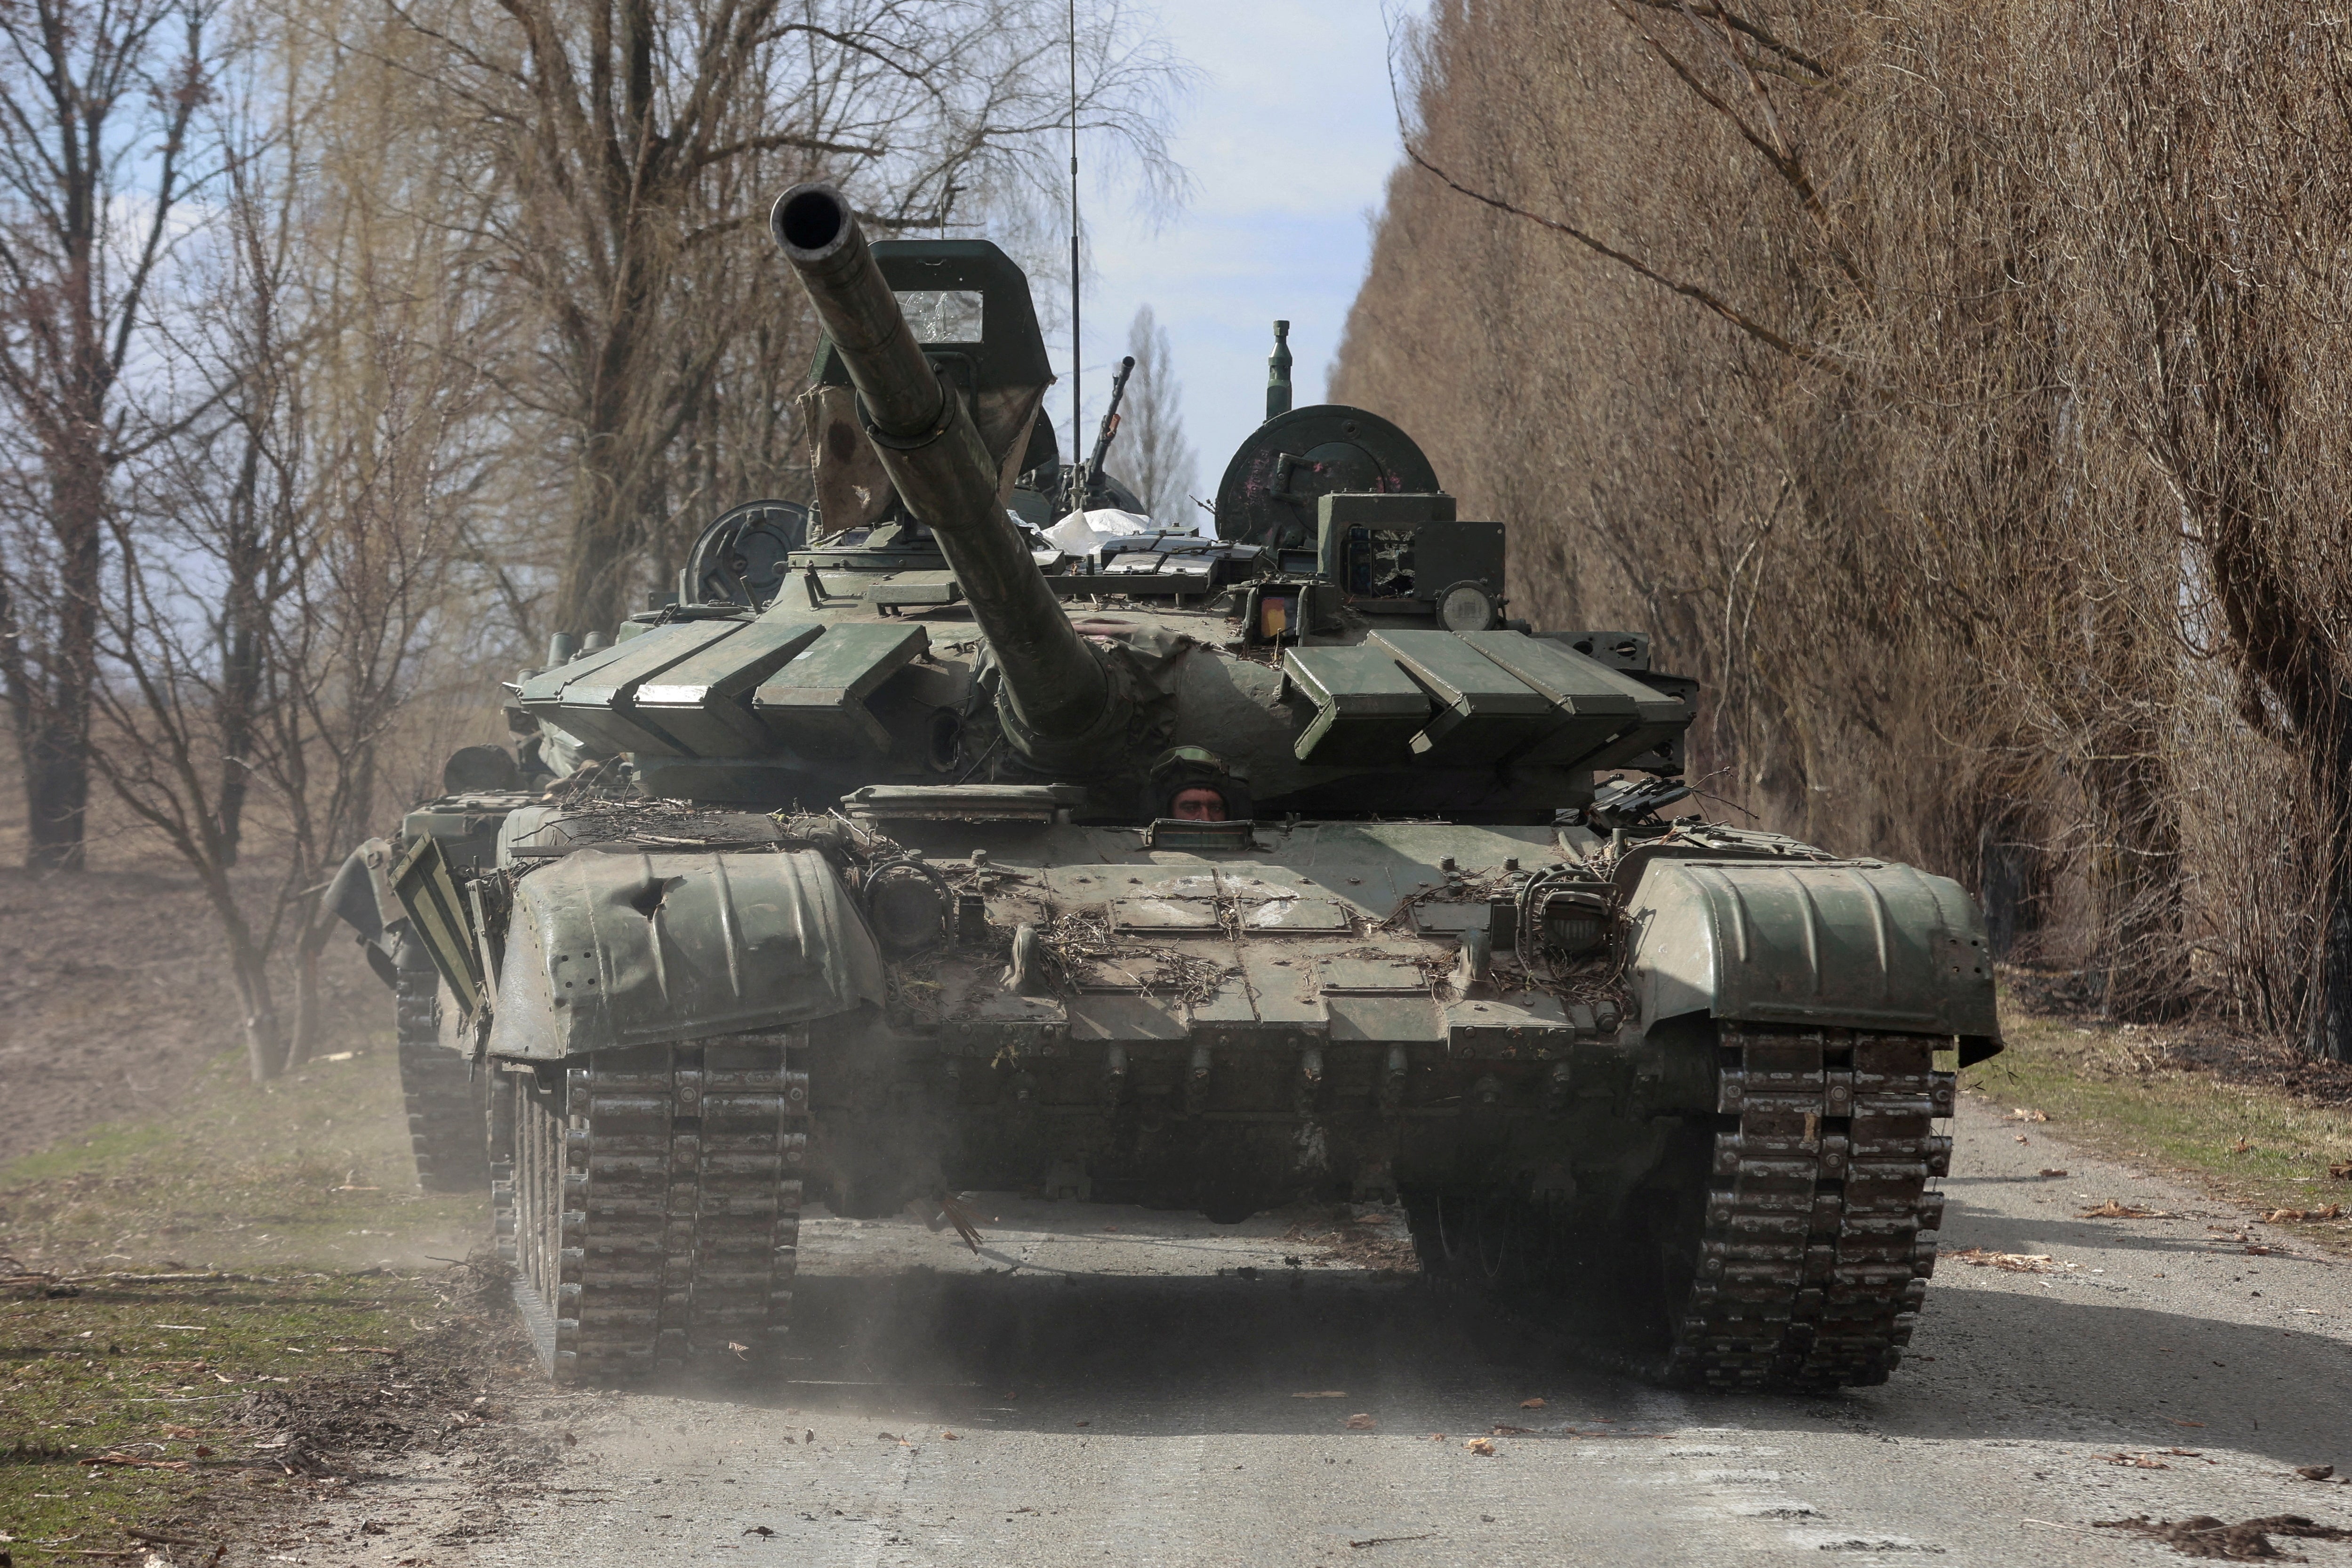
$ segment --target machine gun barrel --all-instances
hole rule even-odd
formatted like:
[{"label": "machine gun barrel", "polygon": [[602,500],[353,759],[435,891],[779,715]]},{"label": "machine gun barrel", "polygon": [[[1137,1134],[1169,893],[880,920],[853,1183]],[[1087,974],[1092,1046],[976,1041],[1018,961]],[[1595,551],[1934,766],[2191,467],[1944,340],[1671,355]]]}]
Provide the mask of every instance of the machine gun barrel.
[{"label": "machine gun barrel", "polygon": [[842,194],[828,183],[797,184],[777,200],[771,228],[801,280],[862,402],[868,437],[908,511],[931,529],[1003,674],[1013,742],[1030,753],[1081,740],[1105,722],[1113,688],[1099,656],[1074,627],[999,500],[999,473],[961,396],[926,358]]},{"label": "machine gun barrel", "polygon": [[1093,500],[1102,473],[1108,450],[1119,425],[1119,408],[1130,375],[1137,363],[1132,355],[1123,357],[1115,374],[1110,398],[1092,450],[1086,463],[1074,473],[1067,510],[1079,511],[1087,510]]}]

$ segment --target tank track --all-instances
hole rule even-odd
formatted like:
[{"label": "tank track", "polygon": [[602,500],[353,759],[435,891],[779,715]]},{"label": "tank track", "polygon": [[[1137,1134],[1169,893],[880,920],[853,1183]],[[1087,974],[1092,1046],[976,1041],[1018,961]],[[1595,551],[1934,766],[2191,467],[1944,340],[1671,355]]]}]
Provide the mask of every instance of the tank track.
[{"label": "tank track", "polygon": [[798,1037],[766,1035],[603,1052],[568,1068],[514,1075],[511,1212],[519,1302],[546,1371],[559,1383],[613,1381],[692,1367],[740,1374],[748,1363],[772,1366],[780,1355],[792,1300],[808,1130],[808,1078],[789,1068],[787,1044]]},{"label": "tank track", "polygon": [[398,1062],[411,1142],[420,1187],[425,1192],[457,1194],[483,1192],[491,1179],[484,1135],[484,1079],[465,1056],[442,1045],[438,1035],[438,973],[429,968],[396,970],[395,994]]},{"label": "tank track", "polygon": [[1945,1199],[1926,1184],[1948,1173],[1951,1142],[1933,1123],[1954,1113],[1955,1075],[1932,1069],[1936,1037],[1726,1024],[1719,1034],[1718,1116],[1697,1257],[1662,1373],[1672,1383],[1729,1389],[1874,1384],[1886,1381],[1910,1339],[1934,1265]]}]

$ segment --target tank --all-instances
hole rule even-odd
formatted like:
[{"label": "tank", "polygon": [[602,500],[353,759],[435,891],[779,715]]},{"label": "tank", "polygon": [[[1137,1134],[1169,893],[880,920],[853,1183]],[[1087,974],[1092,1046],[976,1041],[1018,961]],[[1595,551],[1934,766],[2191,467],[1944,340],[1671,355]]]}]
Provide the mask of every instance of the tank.
[{"label": "tank", "polygon": [[399,991],[421,1175],[446,1185],[485,1181],[544,1365],[560,1381],[773,1362],[788,1334],[801,1205],[972,1226],[959,1193],[1011,1189],[1200,1211],[1223,1223],[1298,1200],[1402,1203],[1426,1269],[1513,1290],[1667,1382],[1742,1389],[1877,1383],[1895,1368],[1933,1269],[1956,1068],[2000,1048],[1979,912],[1951,880],[1703,819],[1682,772],[1697,685],[1659,669],[1641,631],[1536,627],[1511,614],[1502,524],[1464,518],[1407,434],[1367,411],[1278,398],[1225,470],[1212,538],[1171,530],[1066,556],[1036,531],[1038,474],[1063,475],[1040,414],[1050,375],[1025,278],[985,240],[866,241],[837,190],[806,184],[775,205],[772,231],[827,335],[801,406],[812,449],[814,508],[757,501],[714,522],[666,600],[605,637],[562,637],[510,687],[511,774],[482,758],[348,867],[335,896]]}]

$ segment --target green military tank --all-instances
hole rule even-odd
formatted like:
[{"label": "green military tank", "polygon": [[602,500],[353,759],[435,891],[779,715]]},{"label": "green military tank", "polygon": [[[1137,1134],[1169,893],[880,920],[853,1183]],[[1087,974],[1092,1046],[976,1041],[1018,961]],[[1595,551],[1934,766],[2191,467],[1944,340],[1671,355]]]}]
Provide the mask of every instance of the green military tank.
[{"label": "green military tank", "polygon": [[957,1218],[960,1190],[1016,1188],[1201,1211],[1221,1222],[1300,1199],[1402,1202],[1427,1268],[1559,1300],[1630,1307],[1635,1354],[1667,1380],[1741,1388],[1877,1383],[1895,1366],[1933,1269],[1954,1074],[2000,1048],[1979,913],[1951,880],[1676,814],[1696,683],[1655,669],[1641,632],[1537,629],[1509,615],[1502,525],[1464,518],[1405,433],[1353,407],[1290,408],[1283,377],[1218,490],[1215,538],[1150,533],[1066,556],[1022,519],[1024,475],[1068,475],[1040,432],[1048,367],[1025,278],[983,240],[866,242],[837,190],[808,184],[777,204],[772,228],[828,337],[801,407],[814,450],[814,510],[761,501],[712,525],[668,603],[519,679],[509,701],[524,754],[475,755],[394,838],[368,847],[337,893],[397,982],[421,1173],[446,1184],[487,1180],[543,1361],[563,1381],[774,1358],[788,1329],[800,1207]]}]

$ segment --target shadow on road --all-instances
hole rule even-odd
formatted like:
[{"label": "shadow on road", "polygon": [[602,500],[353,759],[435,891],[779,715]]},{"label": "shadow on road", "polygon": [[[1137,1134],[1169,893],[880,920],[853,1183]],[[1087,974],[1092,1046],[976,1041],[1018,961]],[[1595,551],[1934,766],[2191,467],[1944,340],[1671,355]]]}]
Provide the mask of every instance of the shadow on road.
[{"label": "shadow on road", "polygon": [[1738,1395],[1664,1391],[1596,1364],[1591,1345],[1458,1288],[1343,1278],[1177,1279],[938,1275],[913,1269],[900,1275],[803,1279],[789,1380],[780,1390],[676,1390],[747,1405],[1056,1432],[1084,1422],[1101,1434],[1330,1434],[1358,1411],[1372,1415],[1383,1430],[1483,1431],[1490,1423],[1634,1436],[1730,1426],[1751,1432],[1847,1428],[1902,1438],[2057,1441],[2137,1450],[2229,1447],[2296,1464],[2348,1460],[2341,1394],[2352,1373],[2345,1345],[2321,1335],[2020,1290],[1943,1288],[1933,1294],[1913,1359],[1884,1387],[1808,1394]]}]

